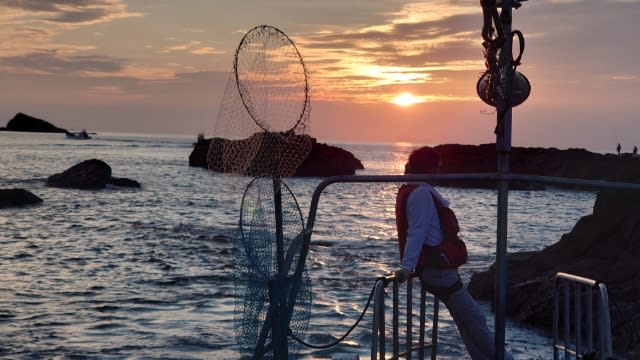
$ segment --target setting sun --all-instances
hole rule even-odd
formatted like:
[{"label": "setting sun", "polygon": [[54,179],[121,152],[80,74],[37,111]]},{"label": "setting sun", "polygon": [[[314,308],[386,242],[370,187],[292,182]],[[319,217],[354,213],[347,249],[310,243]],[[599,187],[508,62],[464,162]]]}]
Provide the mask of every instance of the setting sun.
[{"label": "setting sun", "polygon": [[413,105],[420,102],[420,99],[412,95],[411,93],[406,92],[398,95],[392,100],[392,103],[396,104],[396,105],[404,107]]}]

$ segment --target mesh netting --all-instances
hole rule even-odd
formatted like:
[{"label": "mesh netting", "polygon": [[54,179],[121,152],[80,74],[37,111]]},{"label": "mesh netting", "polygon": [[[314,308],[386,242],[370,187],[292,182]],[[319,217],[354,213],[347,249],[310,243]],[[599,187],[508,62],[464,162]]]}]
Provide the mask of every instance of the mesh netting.
[{"label": "mesh netting", "polygon": [[[234,313],[234,323],[240,346],[240,353],[243,358],[252,357],[263,326],[270,326],[265,322],[269,306],[269,283],[278,273],[280,265],[289,281],[293,276],[299,256],[304,232],[302,214],[294,196],[285,184],[276,179],[260,177],[253,180],[246,189],[242,202],[238,238],[234,246],[236,299],[236,305]],[[312,300],[311,281],[305,269],[293,309],[289,326],[294,335],[302,337],[307,328]],[[281,205],[282,241],[277,241],[276,217],[278,200]],[[289,337],[289,354],[293,356],[299,349],[299,344]],[[264,344],[272,342],[270,332]],[[272,353],[268,352],[263,358],[271,358]]]},{"label": "mesh netting", "polygon": [[258,26],[245,34],[236,51],[234,62],[234,72],[229,76],[214,129],[214,138],[208,152],[208,167],[217,171],[230,172],[254,176],[270,176],[285,177],[292,176],[297,168],[307,157],[312,145],[312,139],[308,136],[304,135],[309,125],[310,113],[310,102],[308,92],[307,72],[301,56],[291,39],[278,29],[268,26]]}]

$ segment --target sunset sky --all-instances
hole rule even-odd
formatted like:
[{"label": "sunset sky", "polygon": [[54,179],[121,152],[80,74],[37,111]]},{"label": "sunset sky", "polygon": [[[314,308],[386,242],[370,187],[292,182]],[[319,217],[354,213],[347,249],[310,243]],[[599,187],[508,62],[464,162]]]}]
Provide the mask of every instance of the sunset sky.
[{"label": "sunset sky", "polygon": [[[407,142],[419,144],[461,143],[472,144],[494,142],[494,110],[480,101],[475,92],[476,80],[485,69],[481,43],[482,14],[478,0],[385,1],[355,0],[296,1],[292,0],[0,0],[0,127],[20,111],[69,129],[90,131],[194,134],[202,132],[211,137],[228,74],[233,68],[233,54],[243,35],[254,26],[265,24],[279,28],[291,37],[304,57],[309,72],[312,107],[310,133],[322,141],[363,142]],[[636,38],[640,31],[640,0],[529,0],[514,12],[513,27],[524,32],[526,46],[520,70],[533,84],[530,99],[513,110],[513,145],[520,146],[582,147],[594,151],[613,152],[618,142],[626,152],[640,143],[640,46]]]}]

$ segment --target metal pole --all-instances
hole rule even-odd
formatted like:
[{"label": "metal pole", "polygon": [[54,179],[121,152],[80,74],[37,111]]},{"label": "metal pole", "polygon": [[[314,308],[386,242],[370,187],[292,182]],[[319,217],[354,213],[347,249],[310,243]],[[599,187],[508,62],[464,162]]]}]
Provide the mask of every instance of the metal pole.
[{"label": "metal pole", "polygon": [[276,231],[276,254],[277,272],[272,282],[272,289],[271,306],[273,310],[272,327],[272,333],[273,353],[274,359],[280,360],[284,360],[288,359],[288,349],[287,336],[288,322],[286,321],[287,307],[286,299],[287,287],[287,272],[284,268],[284,240],[283,229],[282,196],[280,179],[273,177],[274,207]]},{"label": "metal pole", "polygon": [[507,232],[508,224],[507,220],[508,198],[508,181],[503,175],[509,174],[509,163],[511,147],[511,127],[512,117],[511,94],[511,83],[513,75],[512,64],[512,42],[511,29],[513,0],[503,0],[500,18],[502,28],[505,38],[500,54],[501,83],[504,106],[497,109],[497,123],[496,142],[498,154],[498,173],[500,180],[498,186],[497,239],[496,244],[496,276],[495,281],[496,285],[495,302],[495,360],[503,360],[505,355],[506,300],[507,289]]}]

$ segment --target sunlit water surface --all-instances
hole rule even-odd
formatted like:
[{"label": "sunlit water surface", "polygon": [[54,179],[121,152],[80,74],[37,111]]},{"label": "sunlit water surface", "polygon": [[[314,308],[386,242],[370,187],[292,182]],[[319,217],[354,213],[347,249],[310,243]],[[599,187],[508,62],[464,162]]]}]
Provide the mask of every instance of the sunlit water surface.
[{"label": "sunlit water surface", "polygon": [[[233,235],[238,223],[241,196],[250,178],[221,174],[187,166],[193,138],[121,134],[101,134],[88,141],[68,140],[61,134],[0,133],[0,188],[24,188],[44,199],[43,204],[31,207],[0,210],[0,357],[15,359],[201,359],[233,359],[238,357],[234,331]],[[322,345],[337,339],[353,324],[364,307],[376,277],[394,270],[398,265],[394,215],[395,184],[333,184],[324,191],[319,206],[308,261],[314,299],[306,341]],[[509,251],[538,250],[557,241],[582,216],[591,213],[595,195],[590,192],[550,189],[543,191],[511,191],[509,199]],[[470,262],[460,270],[465,281],[491,264],[495,256],[496,191],[440,188],[457,212],[470,253]],[[108,188],[100,191],[80,191],[45,187],[46,178],[86,159],[101,158],[111,166],[114,176],[135,179],[143,185],[141,189]],[[366,169],[358,174],[400,174],[411,147],[342,144],[364,162]],[[547,333],[509,322],[507,330],[507,346],[517,359],[548,359],[553,351]],[[341,344],[329,350],[301,350],[300,358],[330,358],[332,353],[356,353],[368,358],[372,317],[370,310],[358,328]],[[456,329],[446,311],[441,311],[439,359],[467,358]],[[312,194],[321,179],[287,179],[306,219]],[[482,304],[492,328],[493,316],[487,303]]]}]

